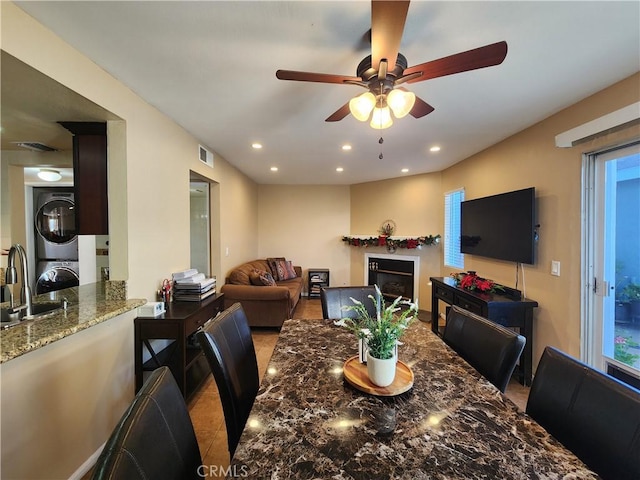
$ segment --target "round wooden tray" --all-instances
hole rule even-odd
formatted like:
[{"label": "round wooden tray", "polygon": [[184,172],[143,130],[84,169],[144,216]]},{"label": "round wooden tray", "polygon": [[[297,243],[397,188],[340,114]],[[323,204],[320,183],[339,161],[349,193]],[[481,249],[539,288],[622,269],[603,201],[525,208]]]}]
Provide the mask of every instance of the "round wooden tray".
[{"label": "round wooden tray", "polygon": [[369,378],[367,372],[367,365],[359,362],[359,357],[355,356],[350,358],[344,363],[343,370],[345,380],[351,385],[357,389],[370,394],[378,396],[393,396],[401,394],[412,388],[414,380],[414,376],[411,368],[401,361],[397,361],[396,374],[393,383],[386,387],[380,387],[372,383]]}]

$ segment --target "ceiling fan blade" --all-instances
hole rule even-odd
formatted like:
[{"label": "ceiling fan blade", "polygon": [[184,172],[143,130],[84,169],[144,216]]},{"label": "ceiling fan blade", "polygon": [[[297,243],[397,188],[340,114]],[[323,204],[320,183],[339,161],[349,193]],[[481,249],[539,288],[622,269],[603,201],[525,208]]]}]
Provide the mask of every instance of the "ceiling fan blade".
[{"label": "ceiling fan blade", "polygon": [[421,72],[422,76],[406,81],[409,83],[415,83],[426,80],[477,69],[501,64],[505,58],[507,53],[507,43],[502,41],[449,56],[443,58],[407,68],[403,73],[403,77],[414,73]]},{"label": "ceiling fan blade", "polygon": [[341,107],[335,112],[331,115],[324,121],[328,122],[334,122],[339,121],[343,119],[348,115],[350,114],[349,103],[347,103]]},{"label": "ceiling fan blade", "polygon": [[418,97],[416,96],[414,105],[409,113],[415,118],[420,118],[434,111],[436,109]]},{"label": "ceiling fan blade", "polygon": [[380,60],[386,59],[391,69],[395,68],[397,55],[399,50],[410,1],[382,1],[372,0],[371,14],[371,36],[372,68],[378,71]]},{"label": "ceiling fan blade", "polygon": [[359,77],[345,76],[340,75],[304,72],[285,70],[276,70],[276,77],[281,80],[305,81],[308,82],[331,83],[344,84],[348,82],[360,82],[363,80]]}]

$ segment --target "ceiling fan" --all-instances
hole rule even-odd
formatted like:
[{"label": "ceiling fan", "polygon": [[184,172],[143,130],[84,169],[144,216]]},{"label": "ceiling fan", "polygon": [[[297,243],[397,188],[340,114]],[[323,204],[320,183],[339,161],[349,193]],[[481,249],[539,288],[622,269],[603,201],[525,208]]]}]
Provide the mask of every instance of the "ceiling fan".
[{"label": "ceiling fan", "polygon": [[358,120],[365,121],[371,118],[370,126],[377,129],[387,128],[393,123],[391,112],[398,119],[410,114],[415,118],[420,118],[434,111],[433,107],[402,86],[405,83],[414,83],[453,74],[501,64],[507,55],[507,43],[503,41],[409,67],[406,59],[399,51],[400,44],[410,1],[385,1],[371,0],[371,54],[363,59],[357,67],[355,77],[339,75],[285,70],[277,70],[276,77],[282,80],[343,84],[362,86],[368,91],[352,99],[327,118],[327,122],[340,121],[350,113]]}]

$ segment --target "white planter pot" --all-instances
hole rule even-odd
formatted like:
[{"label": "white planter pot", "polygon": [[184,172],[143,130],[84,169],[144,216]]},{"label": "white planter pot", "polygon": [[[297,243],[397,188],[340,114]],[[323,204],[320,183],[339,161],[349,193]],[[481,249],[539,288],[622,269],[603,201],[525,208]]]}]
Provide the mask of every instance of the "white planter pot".
[{"label": "white planter pot", "polygon": [[367,370],[369,378],[373,384],[382,387],[390,386],[393,382],[395,377],[397,359],[395,355],[389,359],[379,359],[372,357],[367,351]]},{"label": "white planter pot", "polygon": [[[367,338],[358,338],[358,342],[359,362],[363,364],[368,362],[367,361],[368,349]],[[397,363],[398,351],[398,343],[395,347],[395,351],[394,355]],[[366,334],[370,332],[366,329],[361,330]]]}]

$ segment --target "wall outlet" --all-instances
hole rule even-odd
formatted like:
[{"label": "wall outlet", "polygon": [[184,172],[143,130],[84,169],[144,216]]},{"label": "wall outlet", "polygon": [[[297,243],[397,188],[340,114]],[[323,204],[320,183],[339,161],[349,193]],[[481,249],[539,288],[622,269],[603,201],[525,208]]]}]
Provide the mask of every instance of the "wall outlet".
[{"label": "wall outlet", "polygon": [[560,261],[551,260],[551,275],[560,277]]}]

